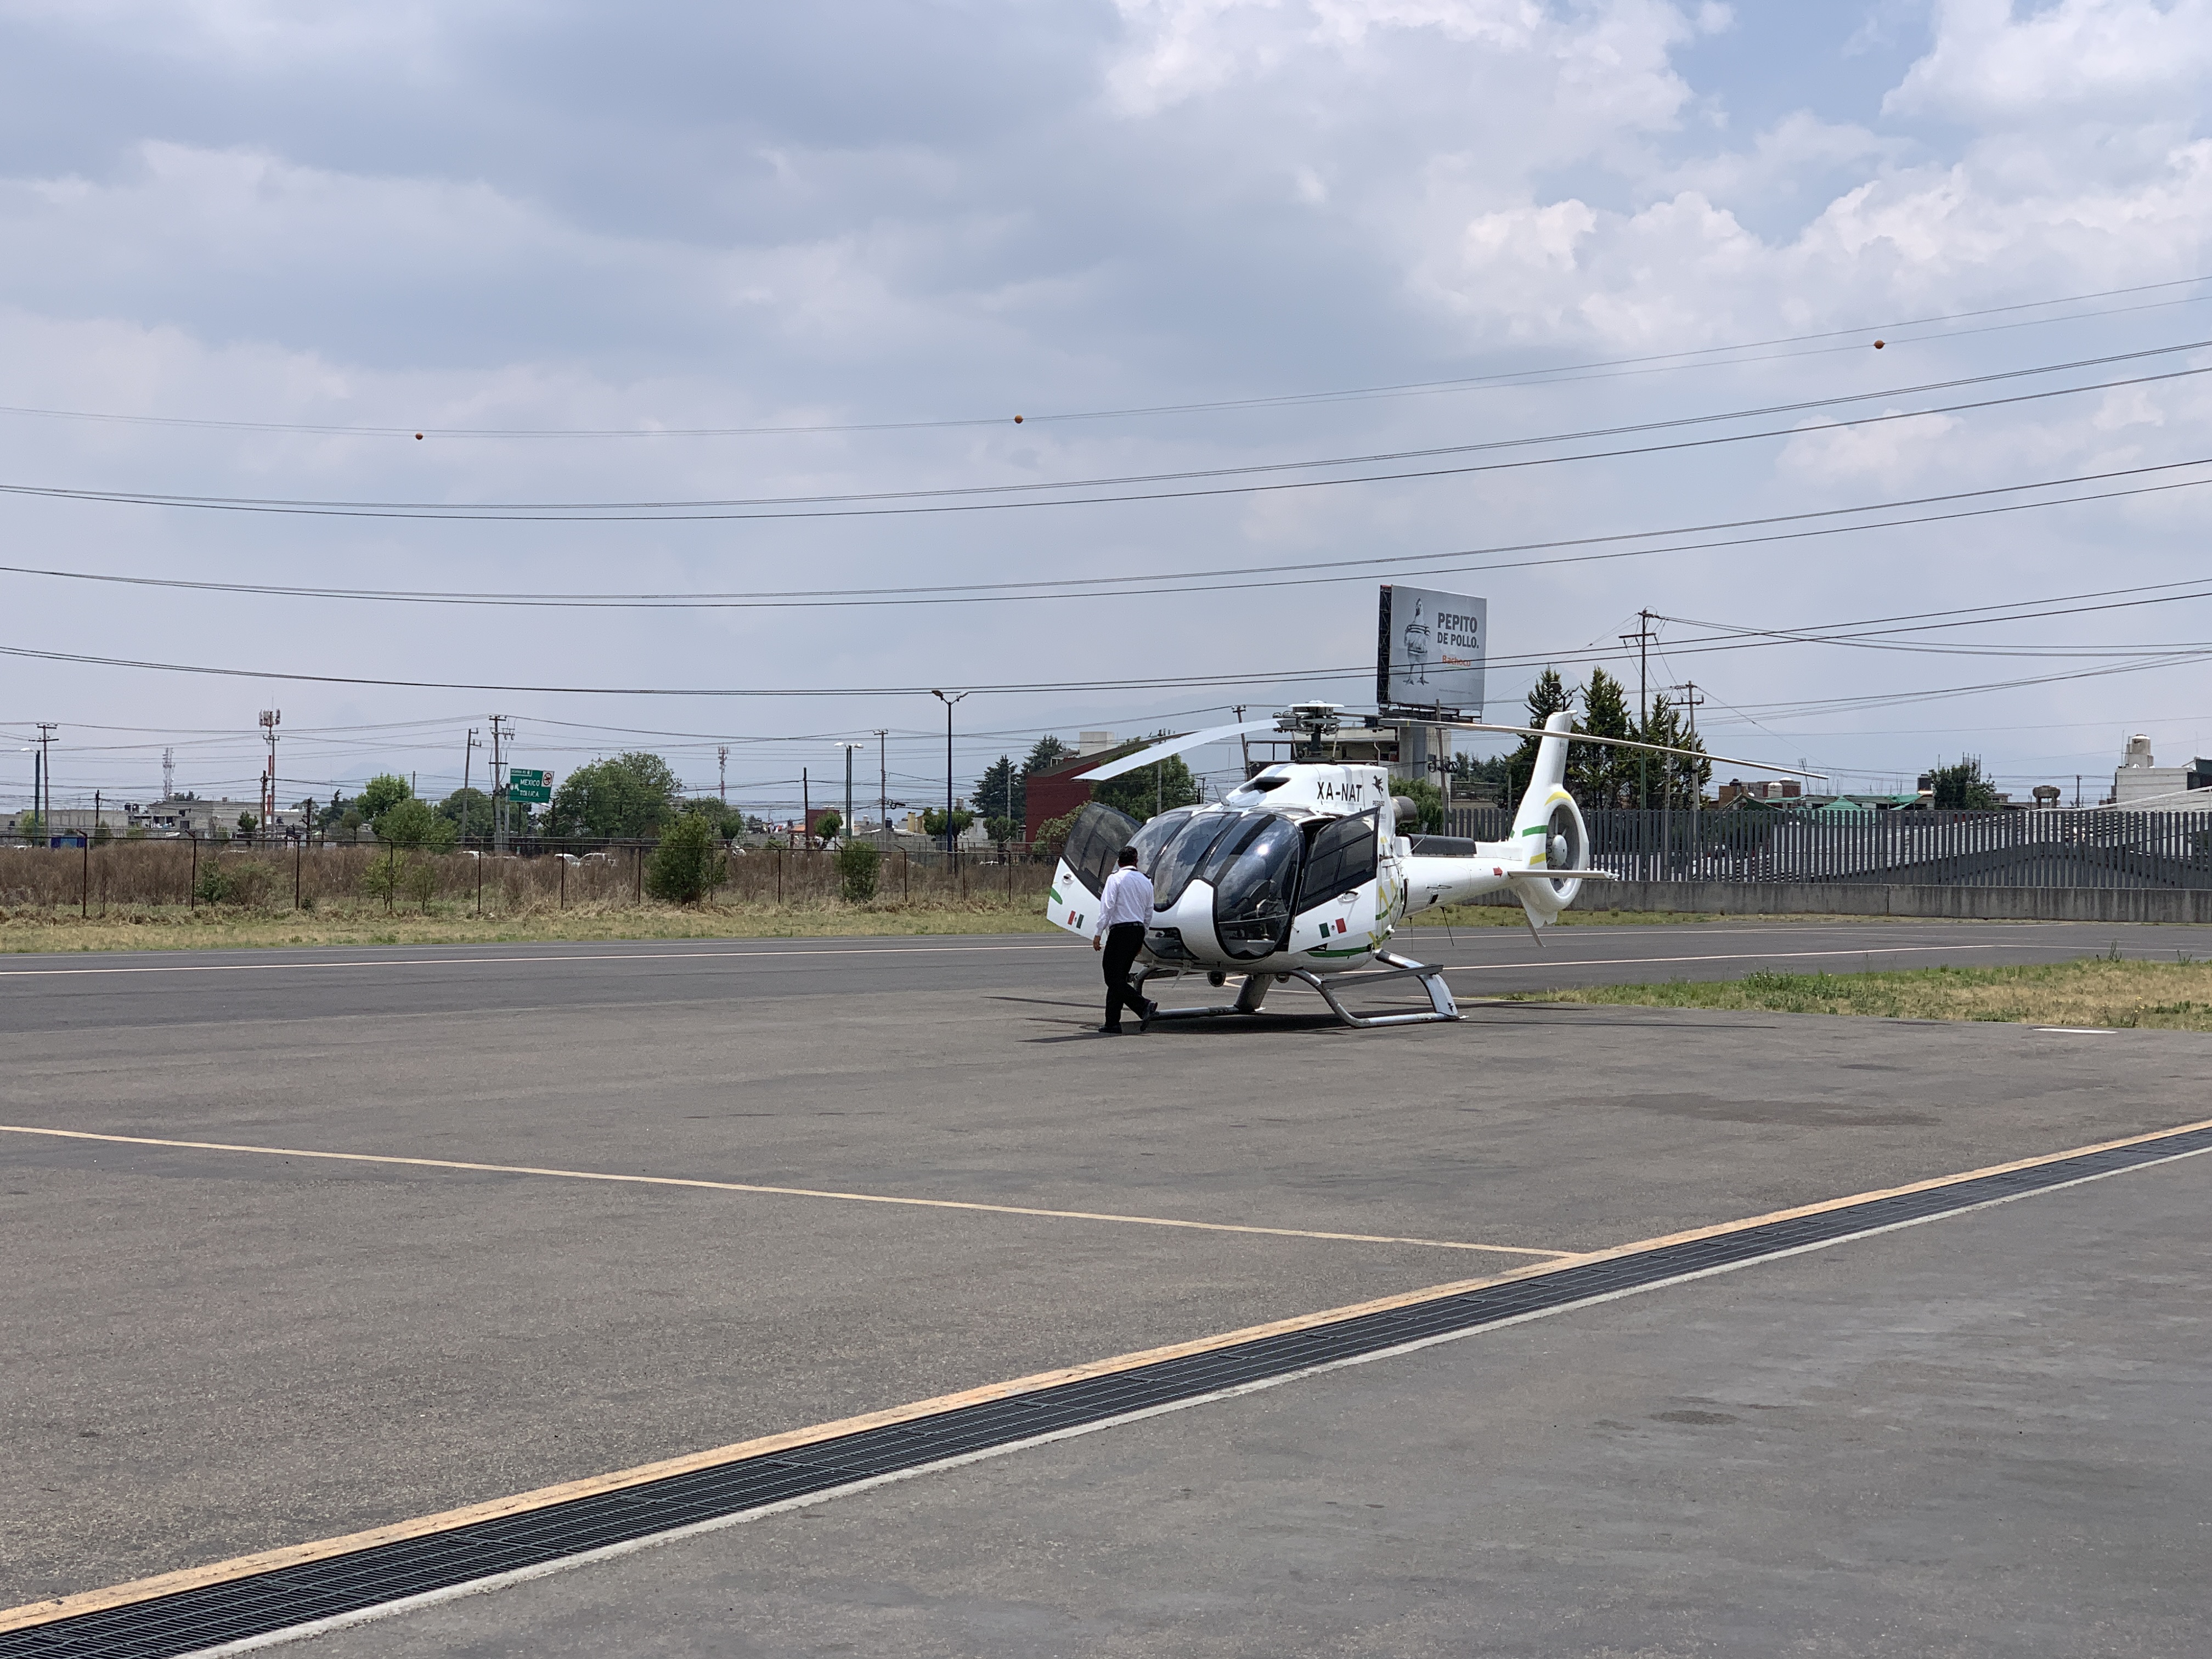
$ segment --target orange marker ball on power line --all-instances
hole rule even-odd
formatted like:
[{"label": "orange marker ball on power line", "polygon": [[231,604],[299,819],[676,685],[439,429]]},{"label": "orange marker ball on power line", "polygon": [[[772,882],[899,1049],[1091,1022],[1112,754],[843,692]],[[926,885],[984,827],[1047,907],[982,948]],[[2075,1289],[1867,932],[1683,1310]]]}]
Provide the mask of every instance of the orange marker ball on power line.
[{"label": "orange marker ball on power line", "polygon": [[424,434],[419,432],[414,434],[416,441],[422,441]]},{"label": "orange marker ball on power line", "polygon": [[1881,349],[1885,348],[1886,342],[1878,338],[1874,343],[1875,349]]},{"label": "orange marker ball on power line", "polygon": [[1024,423],[1024,416],[1018,414],[1015,417],[1013,417],[1015,423]]}]

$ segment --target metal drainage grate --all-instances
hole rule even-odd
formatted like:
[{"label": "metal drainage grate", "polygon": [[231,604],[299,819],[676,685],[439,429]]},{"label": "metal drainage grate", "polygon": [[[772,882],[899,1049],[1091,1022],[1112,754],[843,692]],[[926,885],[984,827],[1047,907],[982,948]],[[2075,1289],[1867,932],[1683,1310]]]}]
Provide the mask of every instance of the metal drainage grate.
[{"label": "metal drainage grate", "polygon": [[1676,1243],[1041,1390],[522,1513],[0,1634],[0,1659],[171,1659],[799,1498],[963,1455],[1449,1334],[1462,1333],[1713,1268],[1741,1264],[2212,1148],[2212,1128],[2197,1128],[2039,1165]]}]

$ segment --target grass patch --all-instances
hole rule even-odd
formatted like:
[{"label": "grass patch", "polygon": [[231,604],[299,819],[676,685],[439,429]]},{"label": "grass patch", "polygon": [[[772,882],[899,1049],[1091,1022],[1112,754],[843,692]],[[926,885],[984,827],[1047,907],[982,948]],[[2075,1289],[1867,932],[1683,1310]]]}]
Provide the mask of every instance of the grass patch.
[{"label": "grass patch", "polygon": [[1842,975],[1759,972],[1732,981],[1582,988],[1519,994],[1512,1000],[1860,1016],[1876,1018],[2212,1031],[2212,964],[2182,957],[2173,963],[2092,957],[2066,963],[1974,968],[1940,968]]},{"label": "grass patch", "polygon": [[0,953],[255,948],[291,946],[922,935],[1052,932],[1039,896],[1026,895],[1012,899],[979,896],[965,901],[884,899],[859,904],[826,898],[774,904],[676,906],[646,904],[532,905],[502,915],[476,916],[472,904],[433,902],[425,913],[410,904],[394,915],[377,903],[341,905],[325,901],[309,911],[218,907],[113,907],[105,917],[30,908],[0,912]]}]

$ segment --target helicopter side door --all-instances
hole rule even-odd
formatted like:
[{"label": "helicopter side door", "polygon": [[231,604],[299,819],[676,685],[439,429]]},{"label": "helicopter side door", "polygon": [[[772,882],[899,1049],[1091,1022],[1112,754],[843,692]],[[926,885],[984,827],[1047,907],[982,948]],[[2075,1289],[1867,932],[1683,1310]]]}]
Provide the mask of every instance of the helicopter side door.
[{"label": "helicopter side door", "polygon": [[1314,839],[1297,902],[1290,938],[1291,952],[1321,963],[1347,964],[1381,948],[1385,931],[1378,926],[1376,891],[1380,829],[1376,811],[1370,811],[1335,820],[1322,829]]},{"label": "helicopter side door", "polygon": [[1102,803],[1091,802],[1078,812],[1060,856],[1048,902],[1048,919],[1063,930],[1088,939],[1095,929],[1098,903],[1107,878],[1115,866],[1121,849],[1136,837],[1140,827],[1133,817]]}]

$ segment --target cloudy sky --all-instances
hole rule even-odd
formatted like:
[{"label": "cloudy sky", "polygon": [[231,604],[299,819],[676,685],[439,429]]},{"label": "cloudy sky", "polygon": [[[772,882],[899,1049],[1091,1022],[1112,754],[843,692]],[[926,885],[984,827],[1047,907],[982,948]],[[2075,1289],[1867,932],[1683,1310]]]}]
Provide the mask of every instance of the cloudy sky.
[{"label": "cloudy sky", "polygon": [[[1371,707],[1375,585],[1396,577],[1490,599],[1492,714],[1510,717],[1538,667],[1620,669],[1619,635],[1658,612],[1654,687],[1696,682],[1716,748],[1815,765],[1863,787],[1972,751],[2014,787],[2109,771],[2129,731],[2150,732],[2162,762],[2212,750],[2203,541],[2212,343],[2212,0],[1801,0],[1733,5],[1633,0],[823,0],[804,6],[0,0],[0,801],[27,799],[30,722],[58,722],[57,799],[151,795],[169,744],[181,788],[250,793],[257,709],[283,708],[287,800],[398,768],[435,794],[458,782],[467,728],[514,716],[520,759],[554,768],[647,744],[708,787],[726,743],[732,798],[769,807],[841,765],[837,742],[887,730],[894,796],[942,790],[942,687],[961,688],[959,775],[1046,732],[1194,726],[1297,696]],[[244,591],[274,587],[537,601],[488,605]]]}]

